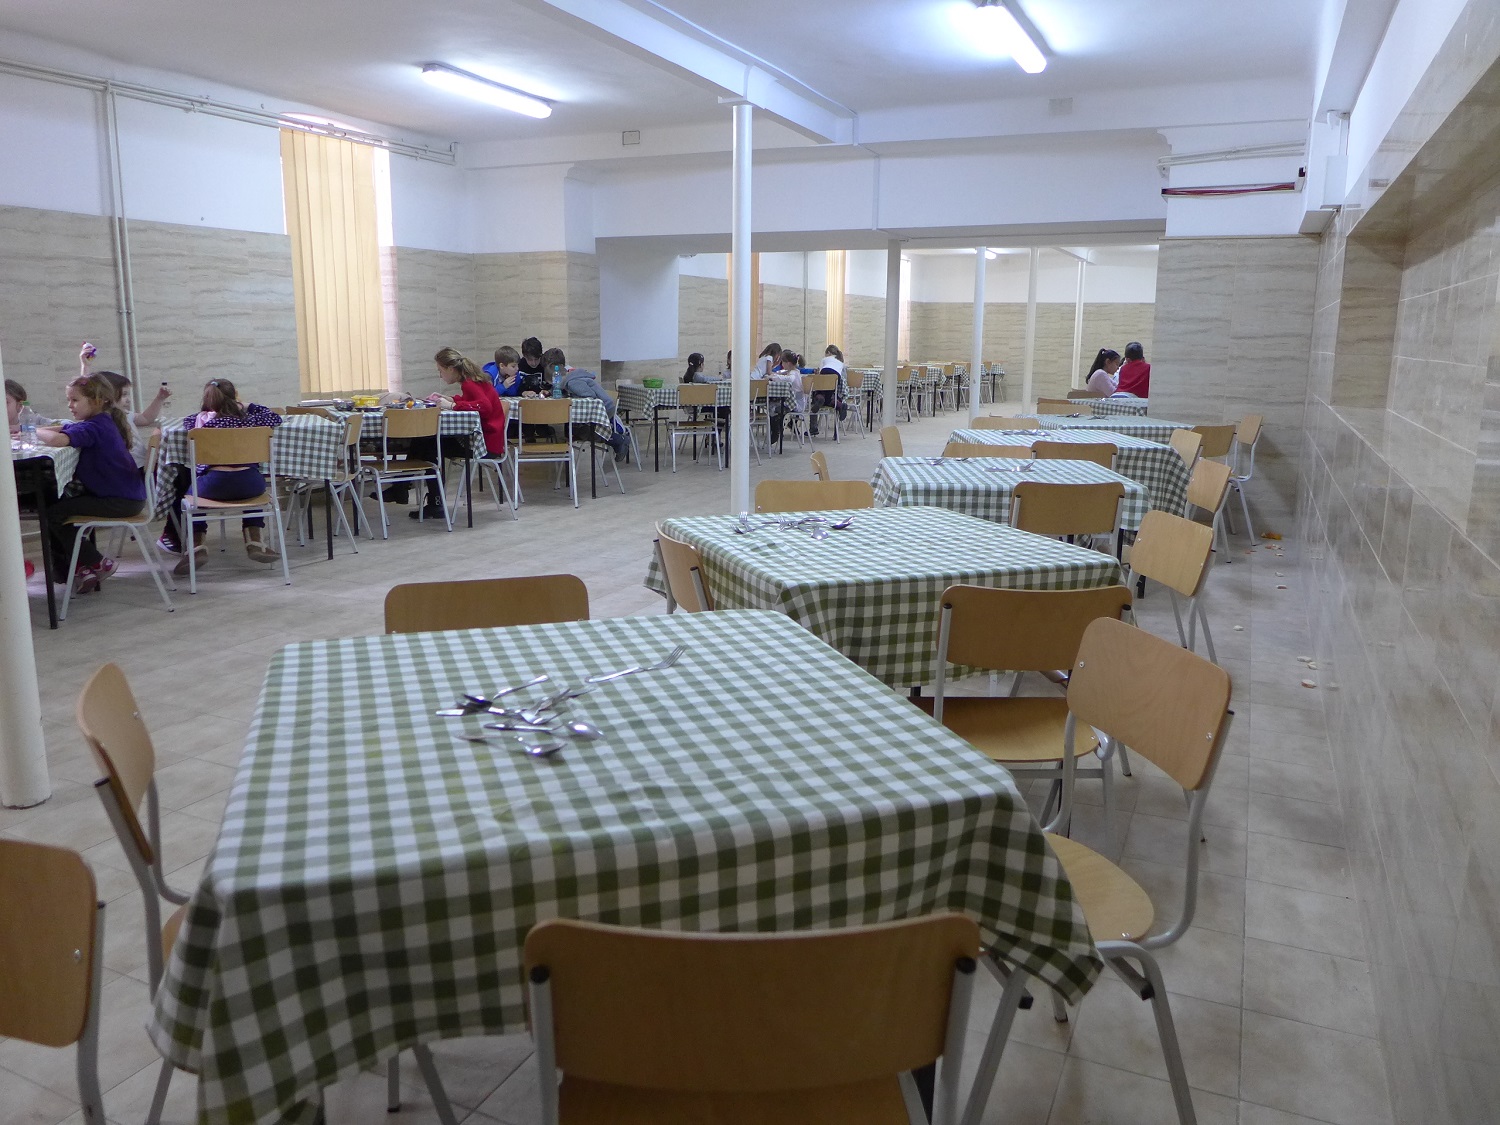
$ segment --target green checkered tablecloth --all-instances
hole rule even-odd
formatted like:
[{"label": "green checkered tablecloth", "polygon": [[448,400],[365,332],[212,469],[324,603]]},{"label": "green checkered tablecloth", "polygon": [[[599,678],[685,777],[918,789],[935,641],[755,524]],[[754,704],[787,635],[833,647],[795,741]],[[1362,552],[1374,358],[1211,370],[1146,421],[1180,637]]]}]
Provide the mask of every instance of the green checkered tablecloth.
[{"label": "green checkered tablecloth", "polygon": [[1092,462],[1069,460],[1026,461],[1002,458],[974,460],[946,459],[934,465],[935,458],[882,458],[871,481],[878,506],[935,506],[1004,525],[1009,522],[1011,497],[1015,486],[1024,481],[1091,484],[1118,481],[1127,489],[1121,509],[1121,527],[1134,532],[1150,506],[1151,495],[1144,485]]},{"label": "green checkered tablecloth", "polygon": [[[569,424],[580,425],[590,424],[607,428],[609,424],[608,410],[602,400],[595,398],[574,397],[568,399],[570,406]],[[504,399],[509,418],[524,420],[527,399],[517,397]],[[551,401],[549,400],[530,400],[534,401]]]},{"label": "green checkered tablecloth", "polygon": [[71,446],[54,447],[44,446],[39,444],[21,448],[12,440],[11,453],[14,461],[44,457],[52,461],[56,485],[59,495],[74,476],[79,456],[79,450]]},{"label": "green checkered tablecloth", "polygon": [[1115,470],[1150,490],[1152,508],[1178,515],[1183,514],[1190,472],[1179,454],[1171,446],[1099,427],[1058,426],[1059,419],[1048,417],[1046,430],[1018,431],[961,429],[953,431],[948,440],[1002,445],[1031,443],[1041,440],[1081,443],[1110,443],[1116,446]]},{"label": "green checkered tablecloth", "polygon": [[[479,412],[443,409],[440,413],[439,433],[442,438],[457,437],[470,437],[475,452],[486,449]],[[361,429],[361,442],[370,441],[378,442],[383,438],[385,430],[385,416],[383,410],[360,411],[364,419]],[[505,400],[508,417],[514,399]],[[346,416],[345,412],[329,411],[341,419]]]},{"label": "green checkered tablecloth", "polygon": [[[1121,567],[1114,557],[939,508],[904,507],[821,513],[832,522],[852,514],[853,527],[813,541],[807,528],[762,528],[745,535],[736,533],[737,517],[719,516],[670,519],[662,525],[671,536],[691,543],[703,554],[703,578],[717,607],[770,609],[782,612],[879,679],[895,686],[929,683],[932,679],[940,596],[947,587],[960,583],[1019,589],[1082,589],[1122,583]],[[653,558],[645,584],[665,594],[665,583]],[[755,526],[769,517],[750,516]]]},{"label": "green checkered tablecloth", "polygon": [[1137,398],[1106,398],[1098,400],[1089,400],[1094,418],[1145,416],[1149,413],[1149,400]]},{"label": "green checkered tablecloth", "polygon": [[[272,446],[277,476],[301,477],[322,480],[337,475],[344,431],[343,425],[316,415],[289,415],[272,432]],[[174,477],[177,465],[191,465],[192,457],[183,419],[164,426],[156,474],[157,518],[164,517],[170,509],[174,496]],[[368,414],[364,427],[370,426]]]},{"label": "green checkered tablecloth", "polygon": [[[618,408],[633,417],[646,416],[655,409],[676,409],[678,405],[678,392],[682,384],[674,382],[659,388],[649,388],[635,384],[617,384],[615,388],[618,401]],[[768,399],[784,399],[791,397],[791,385],[789,380],[771,378],[768,382],[767,395]],[[726,408],[732,406],[731,383],[727,380],[720,380],[713,383],[716,388],[716,406]]]},{"label": "green checkered tablecloth", "polygon": [[1039,424],[1052,429],[1075,429],[1123,434],[1163,444],[1169,443],[1174,429],[1192,429],[1191,424],[1140,416],[1072,417],[1052,415],[1037,416]]},{"label": "green checkered tablecloth", "polygon": [[[524,1029],[522,942],[534,922],[557,916],[680,930],[771,931],[867,924],[954,909],[975,917],[1000,954],[1073,1000],[1085,993],[1102,968],[1070,889],[1008,773],[778,614],[731,612],[613,619],[535,627],[349,638],[290,645],[272,660],[213,854],[194,893],[157,997],[150,1035],[167,1057],[197,1073],[200,1122],[312,1123],[319,1089],[422,1041]],[[607,735],[546,760],[455,738],[480,722],[433,717],[461,691],[483,690],[545,672],[562,684],[660,656],[681,641],[689,650],[673,668],[605,684],[568,704],[567,714],[593,720]]]}]

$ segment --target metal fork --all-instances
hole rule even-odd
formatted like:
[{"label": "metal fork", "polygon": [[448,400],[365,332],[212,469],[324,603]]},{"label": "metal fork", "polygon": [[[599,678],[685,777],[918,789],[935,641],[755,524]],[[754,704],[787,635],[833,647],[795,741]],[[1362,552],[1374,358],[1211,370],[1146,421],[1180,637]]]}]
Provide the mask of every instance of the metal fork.
[{"label": "metal fork", "polygon": [[599,684],[613,681],[636,673],[662,670],[673,666],[687,650],[686,644],[679,644],[665,657],[653,664],[647,665],[638,665],[606,674],[591,676],[584,681],[589,684]]}]

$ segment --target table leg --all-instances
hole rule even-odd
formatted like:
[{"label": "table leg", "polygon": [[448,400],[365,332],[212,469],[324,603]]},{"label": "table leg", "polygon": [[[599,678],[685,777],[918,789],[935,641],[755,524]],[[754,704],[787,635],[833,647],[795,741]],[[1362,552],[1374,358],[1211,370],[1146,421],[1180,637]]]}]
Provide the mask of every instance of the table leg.
[{"label": "table leg", "polygon": [[44,482],[36,490],[35,495],[42,546],[42,555],[44,579],[46,584],[49,622],[50,628],[54,630],[58,628],[57,612],[52,561],[50,526],[46,495],[46,487]]},{"label": "table leg", "polygon": [[473,529],[473,501],[472,497],[473,483],[471,472],[472,466],[472,456],[464,458],[464,487],[467,509],[467,527]]},{"label": "table leg", "polygon": [[660,406],[656,404],[653,408],[653,423],[652,442],[654,454],[654,471],[660,473],[660,453],[659,424]]},{"label": "table leg", "polygon": [[598,435],[596,427],[590,425],[589,432],[590,456],[590,478],[591,498],[597,498],[597,461]]},{"label": "table leg", "polygon": [[[334,554],[333,513],[333,492],[330,479],[324,479],[325,491],[325,515],[327,546],[327,559],[332,562]],[[309,503],[309,522],[311,525],[311,507]]]}]

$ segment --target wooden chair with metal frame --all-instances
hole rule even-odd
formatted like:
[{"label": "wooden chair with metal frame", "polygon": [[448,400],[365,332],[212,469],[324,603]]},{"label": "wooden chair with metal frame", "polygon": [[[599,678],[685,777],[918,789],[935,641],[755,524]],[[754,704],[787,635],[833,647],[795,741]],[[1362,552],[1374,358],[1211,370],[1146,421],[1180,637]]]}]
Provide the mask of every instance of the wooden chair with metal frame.
[{"label": "wooden chair with metal frame", "polygon": [[[1186,871],[1181,909],[1165,928],[1155,928],[1155,906],[1145,889],[1107,858],[1081,844],[1061,836],[1048,835],[1106,964],[1142,999],[1151,1003],[1179,1121],[1188,1125],[1196,1120],[1164,979],[1153,952],[1174,944],[1188,931],[1195,916],[1203,812],[1230,718],[1231,683],[1227,672],[1203,658],[1123,622],[1101,619],[1087,626],[1069,681],[1067,703],[1076,725],[1086,725],[1105,736],[1106,745],[1124,745],[1153,763],[1181,787],[1189,803],[1185,827]],[[1005,1040],[992,1034],[978,1065],[970,1104],[984,1104],[998,1067]],[[1056,1002],[1059,1018],[1066,1019],[1066,1011]]]},{"label": "wooden chair with metal frame", "polygon": [[1086,400],[1093,400],[1102,399],[1106,396],[1100,392],[1093,391],[1085,389],[1071,389],[1066,393],[1066,398],[1071,401]]},{"label": "wooden chair with metal frame", "polygon": [[1202,439],[1200,458],[1214,460],[1227,459],[1232,453],[1235,445],[1236,427],[1234,423],[1219,425],[1201,425],[1193,428],[1193,432],[1199,434]]},{"label": "wooden chair with metal frame", "polygon": [[913,374],[912,366],[908,364],[902,364],[897,366],[894,404],[897,409],[904,409],[908,423],[912,420]]},{"label": "wooden chair with metal frame", "polygon": [[1107,536],[1113,541],[1119,528],[1120,510],[1125,492],[1124,484],[1117,481],[1085,484],[1023,481],[1014,486],[1010,509],[1010,523],[1016,528],[1037,534],[1074,540],[1081,536]]},{"label": "wooden chair with metal frame", "polygon": [[1226,564],[1231,561],[1223,518],[1232,470],[1226,463],[1199,458],[1193,469],[1186,492],[1186,501],[1189,511],[1194,506],[1211,514],[1210,522],[1215,538],[1223,548],[1222,559]]},{"label": "wooden chair with metal frame", "polygon": [[1042,460],[1053,459],[1089,461],[1112,470],[1119,448],[1112,443],[1105,442],[1095,443],[1075,443],[1060,441],[1038,440],[1031,446],[1035,457]]},{"label": "wooden chair with metal frame", "polygon": [[1031,431],[1037,428],[1037,419],[996,415],[984,415],[972,420],[971,428],[985,430],[1022,430]]},{"label": "wooden chair with metal frame", "polygon": [[[1248,414],[1237,424],[1232,473],[1230,479],[1230,487],[1238,498],[1244,518],[1247,537],[1254,541],[1255,537],[1245,494],[1245,486],[1253,479],[1256,451],[1264,420],[1261,414]],[[1241,459],[1246,457],[1248,461],[1242,466]]]},{"label": "wooden chair with metal frame", "polygon": [[[1218,662],[1207,618],[1199,600],[1209,571],[1213,550],[1213,529],[1207,525],[1162,511],[1151,510],[1142,520],[1130,553],[1127,585],[1133,584],[1137,578],[1149,579],[1166,586],[1174,613],[1180,643],[1186,649],[1195,650],[1197,625],[1201,621],[1209,660]],[[1185,631],[1179,598],[1187,599],[1187,627]]]},{"label": "wooden chair with metal frame", "polygon": [[826,481],[790,480],[764,480],[757,485],[755,496],[756,511],[766,513],[844,509],[870,508],[874,506],[873,488],[867,481],[851,480]]},{"label": "wooden chair with metal frame", "polygon": [[717,412],[717,387],[712,384],[684,384],[677,387],[678,413],[668,424],[668,438],[672,453],[673,472],[676,473],[678,439],[692,438],[694,442],[694,460],[696,460],[697,441],[701,437],[714,443],[717,467],[721,472],[724,467],[723,445],[720,423]]},{"label": "wooden chair with metal frame", "polygon": [[[579,508],[575,456],[570,434],[571,403],[565,398],[552,399],[516,399],[516,412],[522,422],[511,449],[512,495],[518,502],[522,494],[520,488],[520,469],[523,464],[549,463],[563,467],[566,473],[573,506]],[[546,441],[526,440],[527,426],[549,426],[563,431],[563,441]]]},{"label": "wooden chair with metal frame", "polygon": [[1039,398],[1037,402],[1036,411],[1037,415],[1068,415],[1080,413],[1080,408],[1077,403],[1069,399]]},{"label": "wooden chair with metal frame", "polygon": [[[227,520],[262,517],[268,530],[273,528],[285,584],[291,584],[279,495],[272,427],[194,427],[186,431],[192,464],[209,466],[259,464],[266,465],[266,491],[255,497],[241,500],[221,501],[200,496],[198,473],[190,472],[190,490],[182,499],[184,521],[192,528],[199,522],[216,521],[223,525]],[[196,594],[197,551],[192,548],[196,535],[184,535],[182,540],[188,567],[190,593]]]},{"label": "wooden chair with metal frame", "polygon": [[[160,806],[154,775],[156,760],[153,742],[123,671],[113,663],[100,666],[82,688],[74,711],[77,725],[103,775],[94,786],[140,889],[144,904],[150,992],[155,995],[187,912],[188,895],[171,887],[166,880],[160,836]],[[455,1120],[427,1047],[420,1045],[413,1048],[442,1125],[453,1125]],[[174,1067],[164,1059],[145,1125],[158,1125]],[[398,1109],[397,1057],[393,1056],[387,1069],[391,1109]],[[161,921],[160,899],[178,906],[163,925]],[[147,819],[143,826],[139,813],[144,799]]]},{"label": "wooden chair with metal frame", "polygon": [[945,446],[942,454],[943,458],[1012,458],[1029,459],[1033,456],[1032,447],[1016,445],[1000,445],[978,442],[964,442],[950,441]]},{"label": "wooden chair with metal frame", "polygon": [[98,1050],[103,962],[105,904],[98,900],[93,872],[77,852],[22,840],[0,839],[0,972],[0,1039],[10,1038],[54,1048],[76,1045],[76,1077],[85,1125],[105,1125],[106,1120],[98,1074]]},{"label": "wooden chair with metal frame", "polygon": [[910,1071],[939,1061],[932,1123],[955,1125],[960,1113],[959,1084],[971,988],[980,948],[978,927],[964,915],[948,913],[875,925],[785,933],[691,933],[636,929],[561,919],[542,921],[528,934],[524,952],[541,1095],[541,1120],[551,1125],[661,1121],[927,1122]]},{"label": "wooden chair with metal frame", "polygon": [[[115,549],[117,556],[125,535],[133,539],[167,609],[170,613],[176,609],[167,591],[169,585],[174,591],[176,587],[164,573],[156,557],[155,534],[150,530],[154,519],[156,495],[154,486],[156,467],[159,454],[160,431],[152,434],[148,442],[147,462],[144,469],[146,497],[141,513],[131,517],[72,516],[64,521],[77,529],[69,562],[64,575],[71,576],[77,571],[79,553],[84,537],[100,530],[113,529],[121,532],[121,543]],[[59,622],[66,620],[74,585],[71,580],[63,582],[64,593],[56,615]]]},{"label": "wooden chair with metal frame", "polygon": [[[384,412],[384,426],[379,457],[362,462],[363,473],[373,481],[377,496],[391,484],[418,485],[418,513],[426,512],[425,490],[434,490],[441,503],[447,530],[452,531],[452,514],[449,508],[442,475],[443,458],[440,427],[440,410],[430,408],[420,409],[387,408]],[[414,438],[433,438],[436,444],[436,455],[433,461],[413,458],[398,459],[391,456],[390,443],[393,439],[404,440]],[[383,502],[380,509],[383,538],[389,538],[389,522]]]},{"label": "wooden chair with metal frame", "polygon": [[865,407],[865,396],[876,383],[876,379],[869,379],[867,388],[867,377],[864,371],[845,369],[845,383],[848,399],[848,416],[844,422],[845,426],[852,429],[863,438],[867,433]]},{"label": "wooden chair with metal frame", "polygon": [[658,566],[668,586],[669,613],[679,608],[687,612],[708,612],[715,608],[702,573],[702,558],[696,547],[672,537],[658,524],[654,545]]},{"label": "wooden chair with metal frame", "polygon": [[[493,474],[494,494],[498,512],[509,506],[513,521],[518,520],[519,492],[512,492],[512,485],[505,479],[511,470],[511,463],[514,447],[508,446],[505,452],[497,457],[486,448],[472,457],[472,469],[480,478],[480,487],[483,488],[483,475],[486,470]],[[460,477],[453,508],[462,504],[471,485],[467,469]],[[639,465],[639,454],[636,450],[635,456]]]},{"label": "wooden chair with metal frame", "polygon": [[[1020,590],[958,585],[943,592],[936,645],[932,699],[918,698],[915,703],[991,759],[1006,764],[1016,776],[1045,777],[1055,782],[1042,816],[1058,801],[1057,814],[1046,821],[1046,827],[1065,830],[1072,817],[1075,777],[1098,777],[1102,781],[1107,830],[1112,847],[1116,841],[1111,765],[1087,727],[1078,736],[1062,696],[1018,696],[1024,673],[1042,673],[1056,682],[1071,668],[1087,624],[1099,617],[1118,617],[1132,602],[1126,586],[1060,591]],[[1016,673],[1009,697],[943,697],[950,665]],[[1076,759],[1100,752],[1099,767],[1079,772]]]},{"label": "wooden chair with metal frame", "polygon": [[903,444],[901,436],[897,426],[884,426],[879,433],[879,439],[883,457],[899,457],[904,456]]},{"label": "wooden chair with metal frame", "polygon": [[588,620],[590,611],[587,588],[579,578],[570,574],[546,575],[398,584],[389,590],[384,601],[385,633],[390,634],[478,628],[492,628]]},{"label": "wooden chair with metal frame", "polygon": [[815,451],[809,456],[814,479],[821,481],[829,481],[833,479],[825,456],[822,451]]},{"label": "wooden chair with metal frame", "polygon": [[[826,412],[832,415],[834,441],[839,443],[841,436],[841,421],[837,407],[837,399],[840,380],[838,374],[833,372],[803,375],[803,391],[808,397],[807,419],[809,440],[813,435],[813,426],[817,421],[818,415]],[[827,400],[820,404],[814,401],[814,394],[822,394],[827,396]]]},{"label": "wooden chair with metal frame", "polygon": [[1170,435],[1169,444],[1178,453],[1187,469],[1191,471],[1198,459],[1202,446],[1202,436],[1193,430],[1185,429],[1174,429]]},{"label": "wooden chair with metal frame", "polygon": [[762,463],[760,447],[756,439],[757,430],[763,435],[766,447],[766,454],[770,455],[770,421],[769,378],[750,379],[749,399],[750,405],[749,427],[750,445],[756,457],[757,465]]},{"label": "wooden chair with metal frame", "polygon": [[[360,495],[364,475],[359,450],[364,417],[357,413],[340,418],[320,408],[299,408],[296,413],[322,416],[339,424],[343,430],[340,454],[332,475],[326,482],[331,492],[330,505],[337,518],[340,529],[348,538],[353,552],[358,553],[356,535],[342,504],[346,499],[353,504],[369,538],[374,539],[373,525],[364,509]],[[299,546],[305,542],[300,516],[305,511],[308,515],[308,535],[311,534],[311,504],[314,493],[326,483],[320,479],[307,478],[293,481],[288,500],[285,524],[287,529],[297,528]]]}]

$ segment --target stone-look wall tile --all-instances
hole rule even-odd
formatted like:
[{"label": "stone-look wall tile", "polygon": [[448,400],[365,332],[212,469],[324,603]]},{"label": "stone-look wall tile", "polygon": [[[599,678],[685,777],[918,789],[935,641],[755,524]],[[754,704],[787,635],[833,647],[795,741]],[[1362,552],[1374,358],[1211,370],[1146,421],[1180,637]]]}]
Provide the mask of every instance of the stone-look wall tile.
[{"label": "stone-look wall tile", "polygon": [[847,361],[855,366],[883,365],[885,349],[885,298],[851,294],[845,297],[845,340],[844,349]]},{"label": "stone-look wall tile", "polygon": [[474,255],[405,248],[396,249],[397,308],[401,343],[402,387],[415,395],[433,389],[438,382],[432,357],[443,347],[455,347],[481,365],[491,361],[496,347],[507,344],[518,347],[521,339],[488,338],[476,333],[475,304],[476,280]]},{"label": "stone-look wall tile", "polygon": [[474,275],[472,293],[477,351],[487,353],[504,343],[518,348],[524,338],[536,336],[545,348],[560,347],[571,365],[598,371],[600,343],[598,311],[599,288],[597,259],[592,255],[560,251],[472,255]]},{"label": "stone-look wall tile", "polygon": [[757,348],[773,341],[802,355],[807,365],[821,355],[827,343],[826,320],[827,315],[826,294],[820,290],[804,290],[798,287],[763,284],[761,288],[761,342]]},{"label": "stone-look wall tile", "polygon": [[728,283],[726,279],[682,275],[678,284],[678,353],[685,363],[686,356],[696,351],[704,354],[710,368],[716,370],[723,365],[725,355],[728,350]]}]

